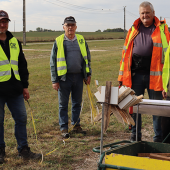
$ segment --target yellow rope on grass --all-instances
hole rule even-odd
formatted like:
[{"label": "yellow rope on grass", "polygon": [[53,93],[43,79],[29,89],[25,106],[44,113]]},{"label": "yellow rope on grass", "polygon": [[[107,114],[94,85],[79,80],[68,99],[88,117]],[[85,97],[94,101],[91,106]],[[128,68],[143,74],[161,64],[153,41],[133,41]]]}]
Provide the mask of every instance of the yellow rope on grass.
[{"label": "yellow rope on grass", "polygon": [[[83,108],[84,100],[83,100],[80,113],[79,117],[77,121],[68,131],[68,133],[75,127],[79,119]],[[45,155],[46,156],[52,153],[58,149],[60,148],[58,148],[54,149],[54,150],[50,152]],[[70,138],[70,137],[64,140],[63,138],[64,147],[67,140],[68,141]]]},{"label": "yellow rope on grass", "polygon": [[[32,122],[33,126],[36,139],[36,143],[38,147],[38,140],[36,131],[36,127],[34,121],[33,112],[32,114],[32,109],[31,108],[28,100],[26,100],[28,104],[31,111]],[[40,149],[42,156],[41,164],[43,161],[43,154],[41,149]]]},{"label": "yellow rope on grass", "polygon": [[88,96],[90,103],[92,115],[93,123],[94,121],[94,119],[97,115],[97,111],[94,105],[95,102],[94,101],[93,96],[91,92],[89,84],[87,84],[87,90]]},{"label": "yellow rope on grass", "polygon": [[[31,108],[28,99],[27,102],[31,111],[32,122],[33,124],[34,131],[36,138],[36,142],[38,146],[38,140],[36,131],[36,127],[34,122],[34,118],[32,113],[32,109]],[[57,148],[48,153],[44,155],[45,156],[49,155],[55,151],[59,149],[60,148]],[[74,127],[77,123],[79,119],[80,118],[78,118],[77,122],[70,128],[68,132],[70,132]],[[84,100],[83,100],[80,113],[79,117],[80,117],[82,111]],[[65,142],[69,140],[70,138],[70,137],[67,139],[63,140],[64,145],[65,147]],[[40,163],[42,163],[43,162],[43,154],[41,150],[42,158],[42,159]]]}]

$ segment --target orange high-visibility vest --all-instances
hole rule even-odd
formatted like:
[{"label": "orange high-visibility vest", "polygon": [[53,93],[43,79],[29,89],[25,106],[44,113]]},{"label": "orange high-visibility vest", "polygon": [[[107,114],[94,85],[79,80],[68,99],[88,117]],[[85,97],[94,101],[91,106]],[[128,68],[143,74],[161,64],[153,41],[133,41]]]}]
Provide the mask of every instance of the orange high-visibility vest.
[{"label": "orange high-visibility vest", "polygon": [[[163,90],[162,79],[162,71],[163,65],[162,58],[164,58],[164,55],[162,43],[160,30],[159,26],[163,23],[165,24],[165,21],[161,23],[157,17],[154,17],[154,23],[156,27],[154,31],[151,36],[153,43],[153,47],[151,63],[150,70],[150,81],[149,88],[155,91],[161,91]],[[120,69],[119,74],[118,81],[122,81],[122,84],[128,87],[131,87],[132,85],[131,72],[132,58],[132,54],[133,46],[134,39],[139,32],[138,29],[140,25],[141,21],[140,18],[136,20],[133,25],[134,26],[134,30],[133,31],[131,27],[127,35],[122,53],[122,59],[120,63]],[[165,27],[164,31],[167,41],[168,43],[169,41],[169,34],[168,27],[166,24]],[[128,48],[125,47],[128,45]],[[122,66],[123,64],[123,68]]]}]

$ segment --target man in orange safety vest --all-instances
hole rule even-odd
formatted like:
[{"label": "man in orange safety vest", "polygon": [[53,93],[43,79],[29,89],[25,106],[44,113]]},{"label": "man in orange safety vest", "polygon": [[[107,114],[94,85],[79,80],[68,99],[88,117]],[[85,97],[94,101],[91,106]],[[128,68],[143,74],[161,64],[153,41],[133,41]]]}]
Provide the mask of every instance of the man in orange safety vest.
[{"label": "man in orange safety vest", "polygon": [[[118,80],[120,85],[124,85],[133,89],[136,93],[136,95],[144,94],[146,88],[150,99],[162,100],[162,92],[163,88],[162,83],[162,71],[166,49],[164,44],[168,44],[169,40],[169,34],[168,27],[165,21],[161,21],[155,16],[155,12],[153,6],[150,2],[144,1],[139,5],[139,11],[140,17],[135,21],[133,25],[129,30],[125,41],[124,46],[122,53],[122,59],[120,63],[120,68]],[[161,116],[153,116],[153,124],[155,135],[153,138],[154,142],[162,142],[161,120]],[[139,114],[138,125],[138,141],[140,141],[142,136],[141,131],[141,114]],[[132,126],[131,140],[134,141],[136,140],[136,126]],[[133,113],[133,118],[136,122],[136,115],[137,114]]]}]

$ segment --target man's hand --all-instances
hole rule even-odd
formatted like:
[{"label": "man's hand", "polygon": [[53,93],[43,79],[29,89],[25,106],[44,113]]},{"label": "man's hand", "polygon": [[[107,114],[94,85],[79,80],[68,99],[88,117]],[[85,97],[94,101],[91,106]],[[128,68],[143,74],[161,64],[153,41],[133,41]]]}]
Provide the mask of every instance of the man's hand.
[{"label": "man's hand", "polygon": [[84,81],[86,85],[90,85],[91,80],[91,76],[89,76],[88,75],[87,80]]},{"label": "man's hand", "polygon": [[28,88],[24,88],[23,91],[23,96],[26,101],[30,98],[30,97],[29,93]]},{"label": "man's hand", "polygon": [[122,86],[122,81],[119,81],[119,86]]},{"label": "man's hand", "polygon": [[52,83],[53,90],[54,88],[57,92],[60,87],[59,83],[55,83],[53,85]]},{"label": "man's hand", "polygon": [[164,89],[162,92],[162,94],[163,98],[167,98],[167,91],[166,93]]}]

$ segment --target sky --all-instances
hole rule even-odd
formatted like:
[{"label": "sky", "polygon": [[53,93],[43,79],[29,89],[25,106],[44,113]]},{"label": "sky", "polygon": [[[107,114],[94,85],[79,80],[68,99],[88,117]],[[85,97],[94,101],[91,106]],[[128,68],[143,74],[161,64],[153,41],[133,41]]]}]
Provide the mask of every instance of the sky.
[{"label": "sky", "polygon": [[[144,1],[138,0],[25,0],[26,6],[26,31],[30,30],[35,31],[38,26],[44,29],[58,30],[64,30],[62,25],[65,17],[72,16],[76,18],[77,24],[77,31],[82,32],[93,32],[99,29],[102,31],[107,29],[120,28],[124,28],[124,6],[126,10],[126,28],[127,30],[131,27],[133,23],[139,16],[139,5]],[[23,0],[0,0],[0,4],[1,10],[5,10],[9,15],[11,21],[9,24],[9,31],[23,31]],[[155,14],[160,20],[160,16],[161,17],[166,19],[168,25],[170,26],[170,0],[149,0],[153,5],[155,10]]]}]

